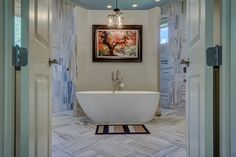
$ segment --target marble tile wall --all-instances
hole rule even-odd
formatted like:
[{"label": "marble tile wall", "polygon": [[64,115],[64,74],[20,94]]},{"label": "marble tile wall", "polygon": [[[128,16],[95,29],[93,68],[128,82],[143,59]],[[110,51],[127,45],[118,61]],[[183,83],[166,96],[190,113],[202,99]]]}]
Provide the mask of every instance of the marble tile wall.
[{"label": "marble tile wall", "polygon": [[76,89],[77,71],[78,70],[77,63],[77,53],[75,23],[74,6],[71,4],[62,0],[53,0],[52,4],[53,10],[52,17],[52,29],[53,33],[52,40],[52,56],[59,61],[59,65],[53,65],[52,68],[52,112],[54,113],[73,109],[74,104],[77,104],[75,93]]},{"label": "marble tile wall", "polygon": [[168,27],[168,37],[169,39],[167,44],[161,44],[160,47],[160,87],[160,92],[161,94],[160,99],[160,103],[163,108],[169,108],[173,109],[178,108],[182,108],[184,111],[185,105],[186,81],[185,74],[183,70],[184,66],[180,64],[180,60],[186,58],[186,6],[185,8],[186,3],[185,0],[174,0],[169,4],[161,7],[162,17],[167,17]]}]

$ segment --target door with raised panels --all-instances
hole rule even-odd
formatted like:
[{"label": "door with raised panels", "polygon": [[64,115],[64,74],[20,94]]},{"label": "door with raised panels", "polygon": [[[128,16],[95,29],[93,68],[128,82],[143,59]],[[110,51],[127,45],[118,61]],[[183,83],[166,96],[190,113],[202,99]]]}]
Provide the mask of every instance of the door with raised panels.
[{"label": "door with raised panels", "polygon": [[[50,117],[51,107],[51,88],[50,82],[51,78],[50,73],[49,59],[51,56],[51,6],[51,0],[29,0],[29,9],[27,13],[29,14],[29,30],[28,34],[29,40],[29,66],[28,73],[29,79],[28,83],[29,87],[29,157],[47,157],[51,156],[51,121]],[[21,9],[26,9],[25,7]]]},{"label": "door with raised panels", "polygon": [[188,41],[188,50],[189,66],[187,70],[187,107],[186,111],[187,115],[187,127],[188,137],[187,144],[188,152],[187,157],[210,157],[212,153],[212,137],[207,134],[213,130],[210,129],[212,124],[212,99],[213,101],[212,93],[213,89],[212,80],[212,73],[213,73],[212,69],[206,66],[206,52],[207,46],[214,46],[211,43],[213,32],[213,0],[187,0],[187,9]]}]

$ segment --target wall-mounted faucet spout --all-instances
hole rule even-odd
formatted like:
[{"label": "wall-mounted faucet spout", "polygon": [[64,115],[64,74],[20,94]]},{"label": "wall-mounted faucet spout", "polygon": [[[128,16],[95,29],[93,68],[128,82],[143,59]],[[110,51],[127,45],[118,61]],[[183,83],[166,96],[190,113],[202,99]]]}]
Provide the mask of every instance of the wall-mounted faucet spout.
[{"label": "wall-mounted faucet spout", "polygon": [[121,78],[121,74],[119,70],[118,71],[117,69],[116,74],[112,71],[112,79],[113,93],[115,93],[115,91],[118,91],[122,88],[124,88],[124,85],[123,78]]}]

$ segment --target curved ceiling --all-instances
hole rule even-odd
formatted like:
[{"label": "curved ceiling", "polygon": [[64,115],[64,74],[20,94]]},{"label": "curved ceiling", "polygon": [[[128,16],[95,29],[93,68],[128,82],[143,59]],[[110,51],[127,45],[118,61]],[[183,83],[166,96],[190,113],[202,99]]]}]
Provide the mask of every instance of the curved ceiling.
[{"label": "curved ceiling", "polygon": [[[161,0],[158,2],[157,2],[154,0],[118,0],[118,7],[122,10],[147,10],[153,8],[157,6],[160,6],[166,4],[172,0]],[[78,5],[86,9],[93,10],[108,10],[107,7],[107,5],[112,5],[113,9],[115,8],[115,0],[71,0],[73,1]],[[138,7],[134,8],[133,9],[132,4],[138,4]]]}]

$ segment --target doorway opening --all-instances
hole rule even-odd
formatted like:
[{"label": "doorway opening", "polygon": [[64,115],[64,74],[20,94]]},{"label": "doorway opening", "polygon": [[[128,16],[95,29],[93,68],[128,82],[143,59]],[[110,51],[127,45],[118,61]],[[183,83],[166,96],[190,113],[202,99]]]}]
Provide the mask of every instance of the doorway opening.
[{"label": "doorway opening", "polygon": [[[102,143],[100,143],[96,145],[96,141],[95,144],[93,140],[89,141],[85,138],[77,136],[78,134],[77,135],[75,132],[69,132],[69,134],[65,134],[67,135],[63,137],[62,141],[59,141],[59,145],[67,147],[62,150],[69,150],[63,153],[68,154],[68,151],[71,151],[75,153],[77,152],[78,154],[78,150],[73,149],[74,143],[70,143],[69,146],[65,144],[61,143],[64,140],[72,140],[76,137],[80,141],[84,140],[85,143],[88,142],[85,147],[84,146],[81,146],[81,149],[83,149],[89,145],[93,145],[100,146],[98,145]],[[80,128],[76,125],[76,127],[74,124],[78,123],[76,121],[71,125],[73,126],[69,126],[69,128],[63,128],[57,129],[55,130],[56,132],[60,130],[61,129],[63,133],[63,129],[67,131],[70,130],[70,131],[75,128],[77,129]],[[82,127],[80,131],[85,133],[84,135],[87,137],[87,135],[86,133],[92,133],[90,132],[88,127],[86,131],[86,127]],[[74,107],[75,106],[71,104],[73,103],[69,103],[69,106],[66,107],[66,110],[73,109]],[[138,141],[132,141],[131,143],[136,146],[140,146],[139,143],[136,142]],[[195,89],[198,89],[199,87],[196,83],[191,86]],[[91,152],[89,149],[88,152],[82,152],[85,153],[89,153],[93,154],[95,152]],[[171,40],[168,36],[168,44]],[[170,29],[170,25],[168,23],[168,30]],[[142,142],[142,140],[140,140],[137,138],[135,139],[140,141],[139,142]],[[143,150],[145,155],[146,152],[147,154],[147,151],[145,150]],[[117,143],[112,143],[115,145],[113,146],[117,146]],[[86,123],[83,123],[83,126],[86,126]],[[179,42],[175,42],[177,43],[177,47],[179,46],[178,43]],[[59,57],[58,63],[60,63],[60,59]],[[100,149],[103,151],[100,153],[104,153],[103,149]],[[167,29],[164,25],[163,27],[167,30]],[[74,135],[70,136],[71,133],[73,134]],[[167,40],[162,44],[166,43]],[[71,87],[71,85],[67,85],[70,87]],[[75,131],[78,133],[78,130]],[[111,148],[115,148],[116,147],[111,147]],[[59,16],[61,13],[60,11]],[[142,149],[143,147],[139,148]],[[42,85],[44,85],[43,82]],[[42,91],[44,89],[43,87]],[[72,97],[70,96],[69,96],[70,98]],[[160,134],[156,135],[159,136],[159,135]],[[133,138],[129,139],[132,140],[132,139]],[[106,143],[107,145],[109,144],[107,143]],[[177,17],[176,19],[178,19]],[[40,81],[39,83],[41,83]],[[41,96],[40,94],[39,96]],[[193,98],[195,97],[191,97]],[[194,100],[196,99],[192,99]],[[68,102],[70,102],[69,100]],[[59,128],[59,126],[57,127]],[[137,150],[136,148],[135,150]],[[90,14],[89,15],[90,17]],[[200,21],[199,22],[200,24]],[[164,29],[163,30],[164,32]],[[46,95],[47,97],[47,94]],[[80,125],[80,122],[79,124]],[[114,139],[113,140],[114,142]]]},{"label": "doorway opening", "polygon": [[[150,136],[141,135],[141,136],[130,135],[114,136],[95,136],[96,123],[82,113],[80,108],[73,106],[73,111],[66,111],[68,108],[61,110],[63,112],[59,113],[53,114],[52,139],[52,156],[74,156],[78,155],[83,156],[107,156],[112,157],[129,156],[162,156],[165,154],[170,156],[181,157],[186,156],[185,118],[176,111],[174,107],[163,109],[161,117],[156,117],[150,122],[145,124],[151,132]],[[142,11],[124,11],[127,16],[132,20],[127,19],[126,24],[136,24],[141,22],[144,28],[144,39],[154,39],[152,44],[144,42],[144,58],[143,63],[131,63],[125,64],[113,63],[92,63],[91,52],[91,39],[90,37],[91,31],[90,27],[94,24],[104,24],[108,12],[101,10],[89,10],[78,6],[76,7],[77,23],[77,28],[80,30],[76,30],[78,42],[77,43],[78,48],[79,74],[77,82],[79,90],[92,91],[97,90],[99,91],[112,89],[110,75],[113,69],[120,68],[122,75],[124,75],[125,86],[125,90],[159,90],[157,79],[153,79],[149,80],[152,75],[158,76],[158,62],[157,58],[158,54],[159,36],[160,27],[158,23],[160,11],[158,8]],[[163,37],[162,44],[168,44],[169,40],[168,32],[172,25],[168,23],[168,16],[167,16],[161,26],[161,34]],[[62,16],[64,14],[60,11],[63,7],[56,3],[53,4],[57,4],[58,14]],[[141,21],[137,16],[142,16],[144,20]],[[134,78],[133,73],[141,78]],[[149,15],[151,20],[144,18]],[[149,83],[141,82],[148,79]],[[58,88],[58,82],[54,85]],[[152,63],[156,65],[154,69]],[[56,20],[57,16],[52,18]],[[72,109],[70,105],[69,103],[69,109]],[[72,113],[76,111],[76,115]],[[148,74],[147,78],[144,76]],[[155,82],[152,84],[149,82]],[[180,105],[178,105],[180,111]]]}]

